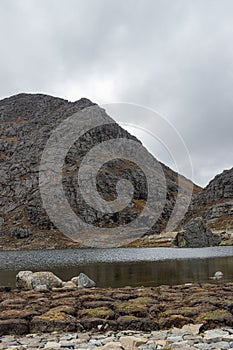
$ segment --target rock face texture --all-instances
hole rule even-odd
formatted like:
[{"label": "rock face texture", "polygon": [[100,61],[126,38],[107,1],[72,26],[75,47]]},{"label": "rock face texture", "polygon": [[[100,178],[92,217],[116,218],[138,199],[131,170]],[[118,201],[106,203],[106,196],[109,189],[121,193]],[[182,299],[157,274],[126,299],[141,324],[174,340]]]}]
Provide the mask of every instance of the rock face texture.
[{"label": "rock face texture", "polygon": [[[17,249],[38,248],[52,248],[79,247],[79,243],[75,242],[63,235],[51,221],[43,208],[39,188],[39,167],[41,156],[51,132],[63,121],[75,113],[96,105],[87,99],[83,98],[75,102],[70,102],[62,99],[40,94],[20,94],[0,101],[0,230],[0,244],[5,248]],[[124,159],[118,159],[105,163],[98,174],[97,184],[99,192],[106,201],[113,201],[117,195],[116,185],[120,178],[126,179],[132,182],[134,189],[132,201],[125,210],[104,215],[85,204],[80,193],[77,175],[81,161],[91,148],[101,142],[111,139],[124,138],[133,140],[140,143],[137,139],[119,126],[115,121],[105,114],[107,124],[85,133],[69,150],[66,156],[63,168],[63,186],[66,197],[74,212],[86,222],[98,227],[112,227],[126,224],[140,214],[145,204],[147,196],[147,184],[142,171],[135,165]],[[165,206],[159,219],[149,233],[159,233],[163,230],[174,207],[178,190],[177,174],[161,163],[166,179],[167,190]],[[184,178],[181,189],[185,202],[187,189],[192,183]],[[194,185],[194,193],[201,190]],[[158,189],[160,184],[158,179]]]},{"label": "rock face texture", "polygon": [[175,238],[175,242],[173,243],[179,247],[186,248],[197,248],[211,246],[219,245],[220,241],[221,243],[221,238],[218,236],[214,235],[211,231],[206,225],[202,217],[197,217],[197,218],[190,220],[188,224],[184,226],[182,230],[180,230]]},{"label": "rock face texture", "polygon": [[218,175],[208,184],[204,190],[197,194],[193,199],[188,212],[186,216],[187,220],[200,216],[202,216],[212,231],[220,233],[225,240],[231,241],[233,245],[233,168],[224,171]]}]

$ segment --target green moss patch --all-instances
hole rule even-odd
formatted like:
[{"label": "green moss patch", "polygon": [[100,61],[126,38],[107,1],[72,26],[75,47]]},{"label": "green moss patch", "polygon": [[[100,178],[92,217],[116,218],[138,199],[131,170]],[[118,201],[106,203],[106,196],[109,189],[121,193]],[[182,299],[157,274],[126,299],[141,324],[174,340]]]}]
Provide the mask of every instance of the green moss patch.
[{"label": "green moss patch", "polygon": [[137,299],[133,300],[132,300],[120,303],[116,306],[116,311],[122,315],[134,315],[139,317],[143,317],[147,315],[147,306],[135,301]]},{"label": "green moss patch", "polygon": [[229,324],[233,325],[233,315],[229,312],[227,310],[221,309],[217,309],[212,311],[200,313],[196,320],[201,322],[208,321],[214,321],[224,323],[226,322],[226,324],[231,325]]},{"label": "green moss patch", "polygon": [[84,317],[82,316],[94,318],[106,319],[110,319],[114,318],[114,312],[110,309],[107,307],[99,307],[97,308],[85,309],[80,311],[79,314],[80,317]]}]

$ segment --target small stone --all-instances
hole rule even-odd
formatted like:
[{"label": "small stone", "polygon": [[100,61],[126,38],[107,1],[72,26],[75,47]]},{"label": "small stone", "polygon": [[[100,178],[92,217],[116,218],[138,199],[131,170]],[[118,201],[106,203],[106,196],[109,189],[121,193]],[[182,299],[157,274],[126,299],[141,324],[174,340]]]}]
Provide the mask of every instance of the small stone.
[{"label": "small stone", "polygon": [[71,281],[67,281],[69,282],[62,282],[62,288],[69,290],[75,290],[77,287],[75,283]]},{"label": "small stone", "polygon": [[74,348],[75,344],[75,340],[63,341],[60,340],[60,343],[59,343],[62,349],[63,348]]},{"label": "small stone", "polygon": [[123,336],[125,337],[120,337],[119,341],[125,350],[135,350],[141,345],[146,344],[147,340],[147,339],[142,337],[128,336]]},{"label": "small stone", "polygon": [[202,343],[198,343],[198,348],[196,349],[201,350],[220,350],[222,349],[218,349],[214,347],[213,348],[213,344]]},{"label": "small stone", "polygon": [[90,335],[86,333],[77,333],[78,340],[79,339],[83,341],[89,341],[90,339]]},{"label": "small stone", "polygon": [[137,349],[142,350],[156,350],[161,348],[161,347],[156,345],[156,343],[152,342],[154,343],[148,343],[145,345],[138,346],[140,347]]},{"label": "small stone", "polygon": [[60,341],[68,341],[74,339],[76,339],[77,335],[76,337],[76,334],[66,334],[60,337]]},{"label": "small stone", "polygon": [[183,336],[184,340],[187,340],[194,343],[201,343],[203,342],[203,338],[200,336],[189,334]]},{"label": "small stone", "polygon": [[103,346],[99,347],[100,350],[122,350],[122,347],[120,342],[109,342],[107,343]]},{"label": "small stone", "polygon": [[61,345],[59,343],[55,342],[47,342],[44,347],[46,349],[60,349],[61,347]]},{"label": "small stone", "polygon": [[102,342],[96,339],[90,339],[89,344],[97,346],[101,346],[102,344]]},{"label": "small stone", "polygon": [[170,342],[176,343],[174,342],[182,342],[183,340],[183,336],[177,335],[172,335],[167,338]]},{"label": "small stone", "polygon": [[34,289],[35,290],[39,292],[45,292],[49,291],[46,285],[36,285]]},{"label": "small stone", "polygon": [[229,349],[229,343],[225,341],[219,341],[221,342],[216,342],[214,345],[216,350],[217,349],[225,350]]},{"label": "small stone", "polygon": [[173,350],[197,350],[197,348],[189,345],[189,344],[184,342],[183,344],[181,343],[172,344],[170,348],[168,349]]},{"label": "small stone", "polygon": [[223,278],[223,273],[221,271],[217,271],[217,273],[216,271],[214,276],[216,279],[220,279]]},{"label": "small stone", "polygon": [[212,329],[214,330],[209,330],[204,333],[204,337],[205,341],[209,342],[210,341],[216,340],[220,340],[225,337],[229,336],[229,333],[226,331],[219,329]]},{"label": "small stone", "polygon": [[170,341],[168,340],[155,340],[155,344],[159,346],[165,346],[170,344]]},{"label": "small stone", "polygon": [[153,339],[163,340],[167,338],[168,331],[163,331],[163,330],[161,331],[153,331],[151,332],[152,338]]},{"label": "small stone", "polygon": [[184,325],[181,330],[188,333],[188,334],[192,334],[195,335],[199,334],[200,328],[204,325],[202,324],[187,324],[189,325]]},{"label": "small stone", "polygon": [[113,341],[117,338],[113,335],[109,335],[105,334],[105,337],[101,340],[103,345],[108,344],[106,343],[115,342]]}]

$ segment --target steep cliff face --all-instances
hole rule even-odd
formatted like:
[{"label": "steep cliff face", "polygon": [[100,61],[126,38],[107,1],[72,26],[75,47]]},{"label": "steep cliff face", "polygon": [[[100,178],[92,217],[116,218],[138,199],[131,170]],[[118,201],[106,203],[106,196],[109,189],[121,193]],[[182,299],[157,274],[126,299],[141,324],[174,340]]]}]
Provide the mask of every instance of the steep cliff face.
[{"label": "steep cliff face", "polygon": [[233,168],[224,171],[215,177],[207,186],[204,190],[194,197],[187,214],[187,218],[192,218],[196,217],[201,216],[205,219],[209,227],[214,231],[220,232],[224,236],[227,238],[227,236],[231,236],[233,232]]},{"label": "steep cliff face", "polygon": [[[73,103],[62,99],[40,94],[20,94],[0,101],[0,190],[0,244],[5,247],[12,248],[46,248],[79,246],[79,242],[74,242],[62,234],[49,218],[43,206],[39,189],[39,167],[41,156],[51,132],[63,121],[73,114],[92,107],[96,105],[87,99],[83,98]],[[147,198],[147,184],[143,173],[137,165],[124,159],[117,159],[104,163],[98,175],[97,183],[99,192],[106,201],[114,200],[116,196],[116,185],[120,178],[126,179],[132,182],[134,189],[132,201],[125,210],[107,215],[102,214],[84,203],[77,180],[77,175],[81,161],[91,148],[106,140],[124,138],[140,142],[117,124],[109,116],[105,115],[106,125],[88,131],[68,150],[63,167],[63,187],[67,198],[75,214],[80,216],[84,221],[96,227],[113,227],[126,224],[131,221],[141,213]],[[177,174],[161,163],[166,179],[167,192],[166,197],[166,203],[161,215],[149,233],[160,233],[166,225],[175,203],[178,190]],[[182,189],[183,197],[185,201],[187,187],[192,183],[184,179]],[[194,191],[199,192],[199,188],[194,186]],[[158,189],[160,186],[160,179],[158,178]]]}]

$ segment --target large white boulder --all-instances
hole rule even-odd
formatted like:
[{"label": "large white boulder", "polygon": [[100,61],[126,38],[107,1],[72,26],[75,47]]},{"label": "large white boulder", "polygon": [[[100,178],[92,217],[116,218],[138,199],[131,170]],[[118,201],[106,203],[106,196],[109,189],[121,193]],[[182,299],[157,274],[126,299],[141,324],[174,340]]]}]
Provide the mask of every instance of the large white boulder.
[{"label": "large white boulder", "polygon": [[40,285],[41,286],[46,286],[48,290],[49,289],[60,287],[62,287],[62,280],[55,275],[51,272],[46,271],[42,272],[34,272],[34,273],[30,271],[20,271],[16,277],[16,286],[17,288],[26,289],[38,289]]}]

